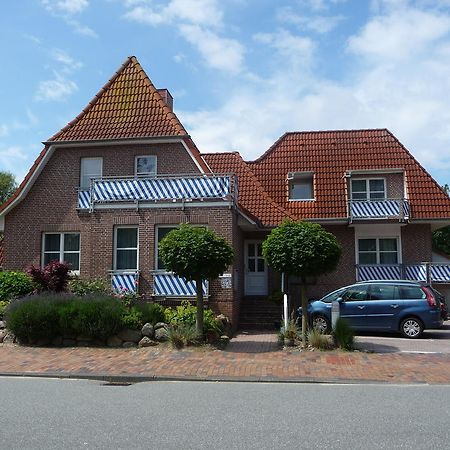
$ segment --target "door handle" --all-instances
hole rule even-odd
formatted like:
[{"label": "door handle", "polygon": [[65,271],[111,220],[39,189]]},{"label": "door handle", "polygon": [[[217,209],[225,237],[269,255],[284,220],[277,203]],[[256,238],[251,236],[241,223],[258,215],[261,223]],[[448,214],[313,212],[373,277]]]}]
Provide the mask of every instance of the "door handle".
[{"label": "door handle", "polygon": [[398,308],[399,305],[397,304],[391,304],[390,306],[393,308]]},{"label": "door handle", "polygon": [[359,310],[360,309],[364,309],[365,307],[365,305],[358,305]]}]

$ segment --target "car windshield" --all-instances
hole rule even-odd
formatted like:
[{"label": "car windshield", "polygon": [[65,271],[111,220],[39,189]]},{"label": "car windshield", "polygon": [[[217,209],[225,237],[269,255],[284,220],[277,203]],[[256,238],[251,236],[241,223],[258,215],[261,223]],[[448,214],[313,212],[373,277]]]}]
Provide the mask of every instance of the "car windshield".
[{"label": "car windshield", "polygon": [[330,303],[336,300],[343,294],[346,288],[342,288],[327,295],[321,299],[321,301],[326,303]]}]

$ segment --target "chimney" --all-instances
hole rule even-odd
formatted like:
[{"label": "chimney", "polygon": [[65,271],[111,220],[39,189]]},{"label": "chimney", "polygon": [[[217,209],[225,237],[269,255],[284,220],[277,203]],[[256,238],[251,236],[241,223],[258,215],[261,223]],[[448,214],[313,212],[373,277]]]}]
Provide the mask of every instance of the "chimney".
[{"label": "chimney", "polygon": [[171,111],[173,111],[173,98],[169,91],[170,90],[163,88],[165,89],[157,89],[158,92],[161,96]]}]

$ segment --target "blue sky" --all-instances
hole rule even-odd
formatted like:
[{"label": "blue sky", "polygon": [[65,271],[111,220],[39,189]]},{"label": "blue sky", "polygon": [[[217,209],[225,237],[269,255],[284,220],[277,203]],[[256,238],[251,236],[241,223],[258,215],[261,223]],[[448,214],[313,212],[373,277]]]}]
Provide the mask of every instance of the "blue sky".
[{"label": "blue sky", "polygon": [[0,19],[0,52],[2,63],[0,74],[0,170],[12,171],[20,182],[42,147],[41,143],[75,117],[129,55],[136,55],[157,88],[168,87],[174,98],[175,111],[202,152],[238,150],[247,159],[255,159],[286,131],[388,127],[440,183],[450,183],[450,0],[112,0],[22,0],[4,2]]}]

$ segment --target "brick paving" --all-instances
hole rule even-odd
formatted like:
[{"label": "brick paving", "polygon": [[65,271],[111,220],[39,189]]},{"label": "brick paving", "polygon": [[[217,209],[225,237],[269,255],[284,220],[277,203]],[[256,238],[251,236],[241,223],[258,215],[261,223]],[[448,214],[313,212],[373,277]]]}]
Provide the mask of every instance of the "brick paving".
[{"label": "brick paving", "polygon": [[276,335],[242,334],[233,339],[226,351],[189,348],[181,351],[172,350],[167,346],[139,349],[79,348],[47,348],[25,347],[9,344],[0,344],[0,371],[2,375],[31,375],[121,379],[121,377],[139,380],[162,379],[265,381],[363,382],[450,384],[450,354],[420,354],[390,353],[384,354],[305,351],[279,351],[276,346]]}]

